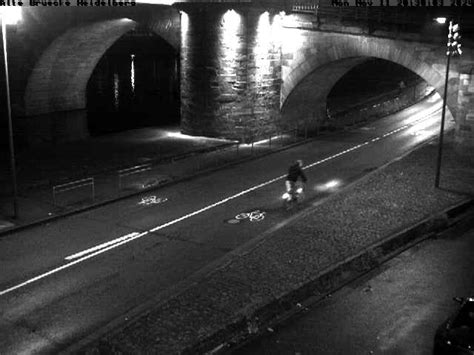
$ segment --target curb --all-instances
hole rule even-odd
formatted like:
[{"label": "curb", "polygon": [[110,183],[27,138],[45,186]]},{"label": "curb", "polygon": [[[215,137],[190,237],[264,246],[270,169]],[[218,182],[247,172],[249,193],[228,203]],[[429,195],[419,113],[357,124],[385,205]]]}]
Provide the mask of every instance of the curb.
[{"label": "curb", "polygon": [[273,327],[300,312],[305,310],[306,304],[320,301],[350,282],[374,269],[409,248],[427,239],[457,223],[459,218],[470,209],[474,207],[474,199],[469,198],[458,204],[425,219],[414,225],[373,244],[357,254],[349,257],[327,268],[318,274],[313,280],[290,292],[255,310],[251,316],[244,316],[195,344],[183,350],[182,354],[222,354],[243,345],[265,334],[268,328]]},{"label": "curb", "polygon": [[206,169],[190,175],[185,176],[172,180],[165,181],[164,183],[147,188],[121,196],[99,202],[92,205],[69,211],[50,217],[44,218],[3,230],[0,230],[0,238],[24,230],[50,223],[68,217],[95,209],[116,202],[148,192],[155,191],[162,187],[169,186],[182,182],[217,171],[228,168],[232,166],[254,160],[298,146],[308,143],[313,139],[309,138],[277,149],[269,152],[263,153],[257,156],[252,156],[234,161],[212,168]]}]

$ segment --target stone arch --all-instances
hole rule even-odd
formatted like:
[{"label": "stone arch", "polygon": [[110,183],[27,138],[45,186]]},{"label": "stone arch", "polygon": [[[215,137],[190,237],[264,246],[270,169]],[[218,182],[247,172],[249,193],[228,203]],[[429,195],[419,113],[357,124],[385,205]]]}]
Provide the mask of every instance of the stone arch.
[{"label": "stone arch", "polygon": [[[315,33],[309,41],[298,53],[287,71],[287,75],[283,80],[281,94],[281,113],[283,123],[294,119],[311,121],[315,118],[326,119],[326,98],[335,83],[352,68],[371,58],[378,58],[393,62],[405,67],[415,73],[440,92],[442,92],[445,78],[445,66],[438,63],[444,63],[445,58],[433,55],[433,48],[425,44],[422,51],[418,48],[416,43],[344,34]],[[449,89],[448,101],[451,111],[455,111],[456,95],[456,90]],[[456,85],[456,81],[450,84]],[[452,79],[454,74],[450,73]]]},{"label": "stone arch", "polygon": [[[56,38],[43,53],[36,63],[28,79],[25,94],[25,116],[34,116],[52,112],[79,110],[84,109],[86,105],[86,90],[88,81],[95,67],[102,56],[121,36],[137,27],[140,22],[127,18],[122,18],[90,23],[86,23],[73,28]],[[145,24],[151,31],[164,39],[178,52],[179,43],[171,42],[165,32],[173,25],[170,19],[163,29],[158,25]]]}]

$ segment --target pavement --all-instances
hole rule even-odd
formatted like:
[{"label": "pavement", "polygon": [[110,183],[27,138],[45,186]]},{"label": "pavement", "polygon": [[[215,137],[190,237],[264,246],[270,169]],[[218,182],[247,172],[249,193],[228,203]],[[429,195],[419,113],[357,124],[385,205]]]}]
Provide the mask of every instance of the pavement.
[{"label": "pavement", "polygon": [[465,212],[473,208],[474,184],[474,158],[456,153],[452,131],[445,136],[440,188],[434,188],[435,163],[438,148],[435,140],[372,172],[338,192],[316,202],[306,201],[300,205],[298,213],[287,222],[276,226],[262,235],[194,274],[168,292],[166,296],[146,303],[115,320],[98,332],[69,348],[66,352],[89,354],[131,353],[175,354],[226,353],[234,345],[263,333],[280,319],[299,310],[306,299],[323,298],[344,284],[379,265],[412,245],[457,222]]},{"label": "pavement", "polygon": [[[433,141],[395,161],[372,172],[338,192],[316,202],[308,200],[297,206],[297,213],[285,223],[280,224],[199,271],[167,292],[167,297],[160,296],[160,300],[153,299],[110,323],[100,331],[67,349],[68,353],[102,354],[113,353],[154,353],[158,354],[189,353],[224,353],[234,344],[265,332],[268,326],[285,315],[299,309],[303,301],[311,297],[324,297],[343,284],[378,265],[420,239],[455,222],[459,215],[473,205],[474,187],[474,158],[456,153],[451,132],[445,138],[440,188],[433,188],[437,143]],[[183,146],[177,156],[177,145],[164,154],[155,139],[156,132],[150,135],[149,154],[137,146],[150,131],[140,131],[138,140],[130,139],[115,160],[101,158],[107,155],[106,146],[114,147],[108,139],[99,139],[93,144],[73,144],[56,152],[47,147],[40,155],[44,159],[34,164],[34,158],[23,165],[19,159],[19,179],[30,184],[21,183],[19,206],[20,215],[15,220],[8,215],[11,207],[7,192],[0,195],[0,209],[3,214],[3,234],[107,203],[112,200],[220,168],[225,164],[233,164],[303,143],[289,134],[252,146],[225,141],[203,139],[197,143],[186,143],[188,138],[175,135],[171,141]],[[77,171],[81,161],[91,162],[86,171],[95,177],[96,194],[93,200],[81,200],[83,191],[60,204],[52,201],[52,184],[68,183],[55,178],[71,176],[71,167]],[[129,165],[154,163],[150,170],[134,175],[123,190],[117,188],[118,171],[127,167],[118,165],[126,151],[130,154]],[[162,137],[164,150],[171,144]],[[5,173],[2,178],[7,185],[8,177]],[[85,178],[78,172],[77,179]]]},{"label": "pavement", "polygon": [[303,303],[299,313],[273,327],[262,336],[234,351],[235,355],[313,354],[324,355],[342,354],[361,355],[400,354],[433,355],[435,334],[440,325],[459,308],[459,304],[453,301],[453,297],[465,297],[474,294],[474,209],[471,209],[470,216],[449,228],[399,254],[379,267],[346,285],[326,298],[313,303],[309,302]]}]

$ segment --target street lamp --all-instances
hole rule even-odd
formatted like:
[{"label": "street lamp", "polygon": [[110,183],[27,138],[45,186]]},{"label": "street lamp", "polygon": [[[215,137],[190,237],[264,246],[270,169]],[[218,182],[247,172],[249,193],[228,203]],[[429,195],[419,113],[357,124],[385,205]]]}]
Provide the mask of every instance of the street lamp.
[{"label": "street lamp", "polygon": [[[436,189],[439,187],[440,173],[441,161],[443,142],[443,137],[445,117],[447,94],[449,74],[450,58],[455,55],[461,55],[462,53],[460,41],[461,36],[459,32],[460,28],[459,24],[455,24],[451,19],[449,22],[448,32],[447,53],[446,51],[447,58],[447,62],[445,80],[442,113],[439,138],[438,151],[436,170],[435,185]],[[443,23],[447,22],[445,18],[438,18],[435,20],[439,23]]]},{"label": "street lamp", "polygon": [[9,82],[7,50],[6,25],[9,24],[16,24],[21,18],[21,7],[11,6],[6,6],[4,7],[0,7],[0,19],[2,31],[3,49],[5,72],[5,78],[7,102],[8,129],[9,137],[10,159],[11,173],[13,192],[13,217],[17,218],[18,213],[16,172],[15,163],[15,157],[13,139],[13,129],[11,113],[11,106]]}]

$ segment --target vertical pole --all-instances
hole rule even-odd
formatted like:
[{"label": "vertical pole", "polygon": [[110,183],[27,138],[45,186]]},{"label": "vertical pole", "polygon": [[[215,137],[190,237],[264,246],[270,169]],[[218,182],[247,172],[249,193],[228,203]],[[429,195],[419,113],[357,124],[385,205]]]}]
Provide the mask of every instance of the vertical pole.
[{"label": "vertical pole", "polygon": [[449,74],[450,58],[452,54],[448,53],[447,58],[446,74],[445,79],[444,92],[442,112],[439,137],[438,150],[437,163],[436,168],[435,187],[437,188],[439,187],[440,173],[441,162],[443,142],[444,125],[445,119],[446,104]]},{"label": "vertical pole", "polygon": [[13,218],[17,218],[18,214],[17,191],[16,169],[15,166],[15,156],[13,138],[13,129],[11,112],[10,90],[9,85],[8,64],[7,53],[6,25],[6,24],[4,19],[0,18],[2,30],[3,49],[4,59],[5,73],[6,85],[7,103],[8,125],[10,156],[11,176],[12,180],[13,194]]}]

